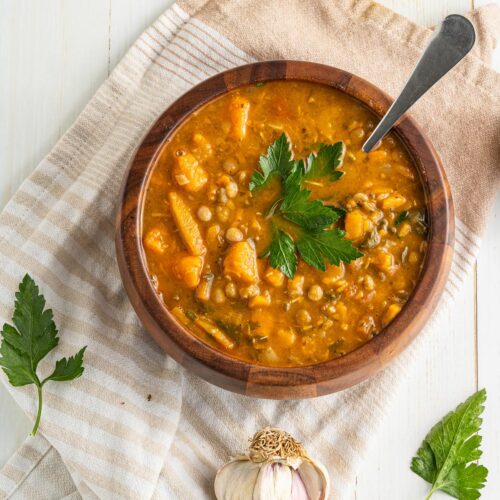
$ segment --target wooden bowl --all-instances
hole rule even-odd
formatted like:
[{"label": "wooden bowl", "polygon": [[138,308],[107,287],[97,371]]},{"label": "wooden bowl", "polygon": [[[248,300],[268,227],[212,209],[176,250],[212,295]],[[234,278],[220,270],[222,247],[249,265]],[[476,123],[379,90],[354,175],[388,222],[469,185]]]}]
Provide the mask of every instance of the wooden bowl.
[{"label": "wooden bowl", "polygon": [[420,278],[411,296],[398,316],[378,335],[362,346],[342,357],[315,365],[296,367],[266,367],[245,362],[229,356],[203,342],[173,318],[155,291],[148,275],[142,243],[142,209],[148,178],[165,142],[181,123],[195,110],[228,91],[243,85],[274,80],[300,80],[324,84],[346,93],[361,102],[380,117],[386,112],[392,101],[386,94],[370,83],[343,70],[315,63],[292,61],[273,61],[245,65],[219,74],[194,87],[171,105],[155,123],[138,148],[125,175],[116,218],[116,249],[119,268],[125,289],[136,312],[147,330],[164,350],[178,362],[202,378],[225,389],[247,395],[276,399],[296,399],[323,395],[353,386],[378,372],[411,343],[432,313],[442,293],[452,260],[454,233],[454,218],[451,192],[439,158],[429,141],[411,117],[405,116],[394,130],[408,150],[420,174],[426,193],[429,221],[428,248]]}]

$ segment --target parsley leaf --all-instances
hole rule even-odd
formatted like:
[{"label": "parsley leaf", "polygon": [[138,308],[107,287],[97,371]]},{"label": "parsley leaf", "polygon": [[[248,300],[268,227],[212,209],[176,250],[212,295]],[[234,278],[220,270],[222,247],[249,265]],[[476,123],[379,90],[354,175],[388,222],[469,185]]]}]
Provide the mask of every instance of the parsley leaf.
[{"label": "parsley leaf", "polygon": [[273,227],[273,236],[271,244],[269,248],[269,261],[271,266],[280,269],[288,278],[293,278],[295,274],[297,266],[297,260],[294,240],[287,233],[280,229]]},{"label": "parsley leaf", "polygon": [[345,216],[347,212],[344,208],[332,205],[326,205],[329,209],[335,212],[337,216],[337,220]]},{"label": "parsley leaf", "polygon": [[305,165],[303,160],[295,160],[292,165],[283,183],[283,192],[284,196],[289,195],[300,189],[300,185],[305,169]]},{"label": "parsley leaf", "polygon": [[349,262],[363,255],[352,244],[350,240],[343,239],[345,232],[339,229],[335,229],[328,231],[322,231],[315,233],[311,233],[307,232],[303,233],[297,242],[297,248],[301,256],[306,263],[319,269],[325,272],[326,268],[325,259],[332,265],[339,265],[340,261]]},{"label": "parsley leaf", "polygon": [[345,144],[341,141],[330,145],[320,144],[320,147],[316,155],[312,154],[308,155],[304,177],[304,180],[321,177],[328,177],[333,181],[340,179],[344,173],[340,171],[336,170],[342,163],[346,149]]},{"label": "parsley leaf", "polygon": [[394,226],[398,226],[404,221],[409,218],[409,211],[405,210],[405,211],[399,213],[394,222]]},{"label": "parsley leaf", "polygon": [[84,370],[83,363],[83,358],[86,347],[85,345],[76,355],[66,358],[62,358],[56,362],[55,370],[46,378],[43,383],[49,380],[58,381],[68,381],[80,377]]},{"label": "parsley leaf", "polygon": [[230,337],[239,345],[241,343],[242,331],[242,325],[228,322],[221,319],[216,319],[215,321],[216,325]]},{"label": "parsley leaf", "polygon": [[281,205],[280,211],[285,218],[306,229],[313,231],[317,231],[325,228],[331,225],[339,219],[339,212],[331,209],[318,200],[308,200],[311,193],[309,190],[295,190],[286,196]]},{"label": "parsley leaf", "polygon": [[268,149],[267,156],[260,156],[260,170],[253,173],[249,186],[251,191],[266,184],[271,175],[279,175],[282,189],[280,197],[274,201],[266,213],[266,218],[282,217],[295,224],[301,229],[301,235],[296,243],[288,233],[273,225],[271,245],[261,257],[269,256],[271,266],[279,269],[287,276],[293,279],[297,266],[297,250],[307,263],[321,270],[326,270],[325,260],[334,265],[339,265],[340,261],[349,262],[363,255],[347,240],[343,239],[345,233],[339,229],[325,230],[345,215],[345,210],[332,206],[328,206],[318,199],[310,199],[312,192],[301,187],[301,181],[325,176],[332,181],[338,180],[344,173],[336,170],[342,163],[345,152],[345,145],[342,141],[330,145],[320,144],[318,154],[310,154],[306,160],[292,160],[291,146],[284,132]]},{"label": "parsley leaf", "polygon": [[285,133],[282,133],[276,140],[275,142],[268,147],[267,156],[261,155],[259,161],[261,171],[255,171],[252,175],[249,185],[250,192],[265,185],[273,174],[278,174],[285,178],[289,173],[293,166],[293,162],[291,160],[291,155],[290,144]]},{"label": "parsley leaf", "polygon": [[38,364],[48,353],[58,345],[59,340],[51,309],[45,309],[45,299],[32,278],[27,273],[20,284],[16,297],[13,319],[14,326],[5,323],[1,332],[2,340],[0,347],[0,365],[13,386],[21,386],[33,384],[37,387],[39,403],[37,417],[33,428],[32,435],[36,434],[40,420],[42,407],[42,387],[48,380],[63,381],[75,379],[83,373],[83,357],[86,347],[82,348],[76,355],[67,359],[63,358],[56,362],[55,370],[41,382],[36,372]]},{"label": "parsley leaf", "polygon": [[474,500],[480,497],[480,490],[484,487],[488,471],[484,466],[474,463],[482,454],[480,449],[481,437],[477,433],[480,429],[482,421],[480,417],[484,409],[484,403],[486,399],[486,391],[482,389],[470,397],[453,411],[449,413],[438,423],[429,432],[411,463],[411,470],[433,485],[426,499],[430,498],[434,492],[440,490],[456,498],[463,500]]}]

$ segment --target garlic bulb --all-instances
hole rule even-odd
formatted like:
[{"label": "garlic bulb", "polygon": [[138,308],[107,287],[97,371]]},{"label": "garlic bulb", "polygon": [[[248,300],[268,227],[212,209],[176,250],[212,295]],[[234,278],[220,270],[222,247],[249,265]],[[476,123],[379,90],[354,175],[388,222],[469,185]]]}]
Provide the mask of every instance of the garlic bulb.
[{"label": "garlic bulb", "polygon": [[329,479],[327,471],[321,463],[317,462],[308,456],[302,445],[289,434],[279,429],[267,427],[257,432],[250,441],[250,445],[247,454],[238,456],[233,459],[218,471],[215,480],[215,493],[218,500],[323,500],[328,497],[329,487]]}]

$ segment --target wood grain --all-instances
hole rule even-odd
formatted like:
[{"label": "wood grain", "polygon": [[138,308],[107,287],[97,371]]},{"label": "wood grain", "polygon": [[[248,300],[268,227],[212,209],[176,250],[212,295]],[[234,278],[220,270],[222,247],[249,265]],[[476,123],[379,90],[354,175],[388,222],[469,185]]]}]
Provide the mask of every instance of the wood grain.
[{"label": "wood grain", "polygon": [[[100,0],[89,0],[84,10],[79,0],[47,0],[43,2],[21,1],[0,1],[0,208],[2,208],[24,180],[49,151],[75,119],[107,74],[107,56],[108,6]],[[0,465],[1,467],[29,434],[33,425],[0,383]]]},{"label": "wood grain", "polygon": [[[100,83],[107,75],[107,29],[108,7],[99,0],[90,0],[86,11],[78,7],[78,1],[49,0],[42,3],[16,2],[17,8],[12,10],[5,2],[1,4],[0,17],[0,28],[3,40],[8,39],[10,44],[0,43],[1,76],[0,81],[0,116],[2,120],[9,116],[8,126],[0,126],[1,172],[9,172],[9,178],[0,184],[0,202],[2,207],[14,193],[21,182],[47,153],[58,139],[74,121],[83,107],[96,91]],[[93,25],[94,35],[88,38],[87,46],[83,46],[81,42],[87,35],[89,25]],[[26,133],[20,132],[20,121],[24,116],[29,123]]]},{"label": "wood grain", "polygon": [[[486,387],[488,394],[488,399],[485,410],[482,432],[483,440],[482,444],[483,454],[482,461],[490,469],[485,498],[500,498],[500,447],[500,431],[498,423],[500,412],[500,372],[498,368],[500,363],[500,342],[498,312],[500,281],[500,267],[499,263],[500,249],[500,192],[494,206],[482,244],[477,264],[475,286],[476,295],[475,306],[476,336],[476,361],[475,365],[476,377],[476,388]],[[500,51],[498,47],[493,58],[493,67],[500,72]],[[474,3],[477,7],[491,3],[491,0],[475,0]],[[500,5],[500,0],[494,0],[495,4]]]},{"label": "wood grain", "polygon": [[[130,45],[145,28],[171,4],[174,0],[149,0],[143,3],[132,0],[46,0],[0,0],[0,169],[0,210],[5,205],[21,184],[67,130]],[[0,381],[0,468],[29,434],[33,425]]]},{"label": "wood grain", "polygon": [[[66,110],[76,113],[82,109],[92,92],[87,86],[99,83],[153,17],[171,4],[173,0],[149,0],[145,3],[134,0],[100,0],[108,10],[95,8],[96,3],[71,0],[0,0],[0,60],[2,64],[0,103],[0,146],[0,206],[4,205],[11,193],[44,156],[70,124],[71,119]],[[477,292],[477,323],[478,355],[476,361],[474,335],[475,328],[474,307],[476,293],[473,276],[465,282],[449,313],[436,327],[442,333],[430,339],[425,358],[413,367],[381,428],[376,430],[372,448],[359,473],[353,498],[360,500],[418,500],[425,497],[426,483],[409,470],[408,463],[428,429],[446,412],[476,388],[476,367],[479,376],[478,383],[489,390],[483,433],[484,463],[493,471],[500,469],[500,429],[498,425],[500,381],[498,367],[500,363],[500,338],[496,316],[498,290],[500,286],[500,268],[498,261],[500,239],[500,199],[494,209],[478,261]],[[32,425],[0,382],[0,467],[27,436]],[[447,13],[466,13],[470,8],[470,0],[378,0],[422,26],[434,26]],[[69,24],[76,15],[80,28],[71,30],[73,40],[65,47],[65,58],[50,58],[50,64],[38,64],[45,52],[47,59],[53,50],[52,33],[40,27],[47,25],[59,32],[61,24]],[[79,71],[88,76],[64,88],[64,105],[60,108],[53,106],[67,73],[75,73]],[[490,474],[484,499],[500,498],[500,474]],[[96,50],[103,36],[109,48]],[[93,58],[86,57],[84,51],[90,47]],[[474,4],[491,3],[491,0],[476,0]],[[496,66],[500,71],[500,56]],[[447,342],[451,334],[454,342]]]},{"label": "wood grain", "polygon": [[[500,361],[500,339],[495,311],[498,303],[498,291],[500,287],[500,267],[498,263],[500,244],[500,197],[498,195],[478,259],[477,271],[466,280],[446,317],[440,321],[436,329],[443,333],[430,339],[426,357],[412,371],[382,427],[378,430],[374,445],[366,460],[367,467],[358,476],[354,498],[359,500],[370,499],[423,499],[427,492],[427,484],[409,470],[408,463],[431,426],[459,402],[481,387],[486,387],[489,393],[482,433],[483,462],[490,470],[500,470],[500,429],[497,422],[500,411],[500,379],[498,368]],[[419,24],[430,27],[436,24],[446,15],[453,13],[465,14],[475,7],[492,3],[500,5],[500,0],[449,0],[438,2],[434,0],[378,0],[383,4]],[[483,498],[488,499],[500,498],[500,474],[490,474]],[[492,66],[500,72],[500,52],[497,48]],[[450,498],[440,494],[438,498]]]},{"label": "wood grain", "polygon": [[203,342],[175,320],[166,308],[152,285],[147,271],[142,244],[142,205],[148,180],[163,145],[176,128],[193,112],[208,102],[233,89],[243,85],[274,80],[303,80],[326,85],[346,93],[362,103],[381,117],[393,102],[388,96],[367,81],[342,70],[314,63],[291,61],[274,61],[251,64],[230,70],[215,76],[194,87],[171,105],[160,117],[140,145],[125,175],[121,200],[116,219],[116,246],[118,263],[124,285],[132,304],[147,330],[165,351],[180,363],[208,381],[226,389],[248,395],[276,399],[294,399],[318,396],[345,389],[362,381],[378,372],[411,343],[434,310],[444,286],[452,260],[454,233],[454,218],[451,192],[437,154],[412,118],[406,115],[394,130],[407,148],[420,174],[425,191],[430,227],[427,252],[421,276],[409,300],[395,320],[370,342],[342,357],[318,365],[284,368],[258,366],[229,356]]}]

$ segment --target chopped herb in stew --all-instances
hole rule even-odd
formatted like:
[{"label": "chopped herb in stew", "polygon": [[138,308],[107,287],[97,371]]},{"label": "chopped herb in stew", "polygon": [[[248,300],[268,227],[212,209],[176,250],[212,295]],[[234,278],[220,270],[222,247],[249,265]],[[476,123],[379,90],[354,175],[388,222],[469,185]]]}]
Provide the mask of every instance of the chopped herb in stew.
[{"label": "chopped herb in stew", "polygon": [[234,357],[269,366],[293,366],[319,363],[348,353],[381,332],[403,308],[418,279],[427,245],[427,224],[424,193],[417,172],[404,147],[392,133],[385,137],[377,149],[366,155],[360,148],[377,121],[371,112],[343,93],[322,85],[295,81],[279,81],[241,87],[205,105],[179,127],[162,151],[150,178],[143,214],[143,242],[149,271],[157,291],[174,317],[201,340]]}]

